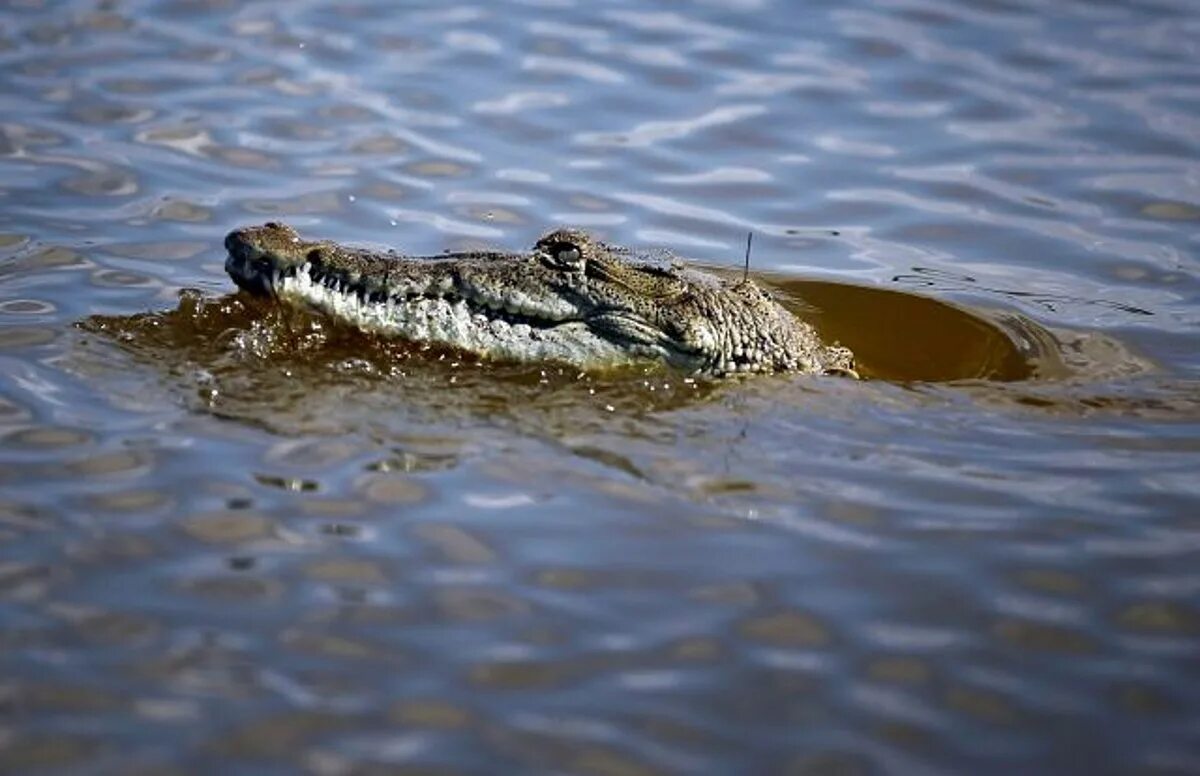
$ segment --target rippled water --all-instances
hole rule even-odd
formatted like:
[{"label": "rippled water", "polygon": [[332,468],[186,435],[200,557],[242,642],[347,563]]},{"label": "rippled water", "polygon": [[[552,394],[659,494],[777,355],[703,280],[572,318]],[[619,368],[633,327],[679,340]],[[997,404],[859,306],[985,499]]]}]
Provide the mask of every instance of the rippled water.
[{"label": "rippled water", "polygon": [[[234,772],[889,773],[1200,772],[1200,283],[1200,18],[1192,0],[1109,2],[942,1],[442,4],[149,2],[48,3],[27,0],[0,7],[0,772]],[[231,294],[220,240],[229,228],[279,218],[316,237],[398,246],[417,254],[481,245],[521,248],[558,223],[587,227],[618,244],[661,246],[736,272],[746,231],[755,232],[754,268],[828,335],[855,347],[870,381],[776,377],[710,383],[656,370],[590,374],[497,364],[365,337]]]}]

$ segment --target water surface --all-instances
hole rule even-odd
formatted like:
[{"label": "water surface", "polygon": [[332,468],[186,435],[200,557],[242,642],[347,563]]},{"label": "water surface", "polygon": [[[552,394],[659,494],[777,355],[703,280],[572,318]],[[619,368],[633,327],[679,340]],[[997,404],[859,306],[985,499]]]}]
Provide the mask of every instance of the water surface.
[{"label": "water surface", "polygon": [[[787,2],[407,4],[8,2],[0,11],[0,772],[193,772],[930,773],[1193,773],[1200,770],[1200,283],[1200,21],[1191,2]],[[232,227],[280,219],[311,235],[428,253],[479,246],[523,248],[560,223],[585,227],[618,244],[662,248],[738,273],[746,232],[754,231],[754,272],[825,333],[857,350],[867,381],[779,376],[709,383],[654,368],[587,374],[556,366],[512,366],[370,338],[230,293],[220,244]]]}]

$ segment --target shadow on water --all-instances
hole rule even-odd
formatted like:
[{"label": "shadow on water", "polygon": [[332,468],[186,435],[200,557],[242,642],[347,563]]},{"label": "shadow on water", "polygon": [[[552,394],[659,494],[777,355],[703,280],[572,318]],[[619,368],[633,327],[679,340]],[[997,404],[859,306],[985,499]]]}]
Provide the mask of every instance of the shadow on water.
[{"label": "shadow on water", "polygon": [[1155,365],[1113,337],[1097,332],[1049,329],[1022,315],[1005,310],[975,311],[947,302],[897,290],[812,280],[783,280],[775,284],[797,302],[798,312],[817,327],[826,339],[840,342],[855,351],[863,377],[899,382],[946,383],[981,381],[993,383],[1033,383],[1094,382],[1142,376],[1158,371]]},{"label": "shadow on water", "polygon": [[1052,338],[1031,339],[951,304],[902,292],[822,281],[792,280],[778,285],[807,309],[806,316],[826,339],[841,342],[855,352],[862,377],[904,382],[943,382],[972,379],[1011,381],[1033,378]]}]

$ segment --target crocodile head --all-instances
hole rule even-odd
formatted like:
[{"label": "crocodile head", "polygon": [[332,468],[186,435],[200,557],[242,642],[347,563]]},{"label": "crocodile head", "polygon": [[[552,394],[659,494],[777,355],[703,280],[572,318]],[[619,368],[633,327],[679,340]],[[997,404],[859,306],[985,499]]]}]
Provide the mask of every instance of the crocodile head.
[{"label": "crocodile head", "polygon": [[692,372],[710,374],[787,371],[853,375],[853,359],[847,349],[822,345],[815,332],[750,280],[728,281],[683,266],[677,261],[640,257],[598,241],[580,231],[563,229],[546,234],[529,252],[465,252],[423,258],[350,247],[327,241],[306,241],[284,224],[271,223],[232,231],[226,238],[227,271],[241,289],[318,309],[336,319],[366,331],[449,346],[500,359],[524,361],[552,360],[587,368],[656,359]]}]

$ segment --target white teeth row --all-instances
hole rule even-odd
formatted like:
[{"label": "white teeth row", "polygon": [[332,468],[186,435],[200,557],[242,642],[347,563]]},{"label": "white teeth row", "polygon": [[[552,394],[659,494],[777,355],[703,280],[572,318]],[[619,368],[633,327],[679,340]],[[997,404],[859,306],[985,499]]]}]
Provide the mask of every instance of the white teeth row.
[{"label": "white teeth row", "polygon": [[[278,290],[286,284],[299,284],[321,289],[326,292],[357,298],[360,294],[369,297],[380,292],[376,290],[364,289],[358,285],[359,275],[343,275],[334,279],[328,275],[318,280],[313,278],[314,267],[307,262],[295,268],[275,270],[272,275],[272,281]],[[412,303],[421,298],[441,298],[433,295],[451,289],[451,283],[447,278],[431,286],[413,287],[389,295],[386,301],[394,303]]]},{"label": "white teeth row", "polygon": [[[559,318],[548,317],[544,304],[534,304],[526,298],[508,298],[502,299],[483,294],[471,293],[472,302],[498,315],[545,320],[565,320],[573,310],[564,310]],[[301,277],[308,285],[321,288],[329,292],[357,298],[359,294],[356,284],[358,277],[346,276],[335,282],[329,282],[326,276],[317,281],[312,278],[312,265],[306,262],[291,272],[276,270],[272,278],[274,285],[278,288],[289,282],[297,282]],[[451,278],[443,277],[421,288],[412,287],[401,292],[390,294],[385,303],[390,305],[399,304],[411,305],[425,299],[441,300],[440,295],[455,289]],[[447,297],[446,302],[453,304],[462,300]],[[378,305],[385,302],[371,302]]]},{"label": "white teeth row", "polygon": [[469,347],[471,340],[487,330],[498,335],[528,336],[533,327],[523,322],[508,320],[506,311],[492,310],[494,316],[473,310],[464,300],[422,296],[411,299],[395,297],[373,302],[363,300],[358,294],[342,292],[319,281],[313,281],[304,265],[294,274],[277,271],[271,276],[278,295],[297,298],[367,330],[397,333],[414,338],[438,340]]},{"label": "white teeth row", "polygon": [[365,303],[356,295],[339,293],[313,280],[302,270],[294,276],[275,275],[277,295],[310,304],[338,319],[361,329],[418,341],[438,342],[485,354],[522,360],[563,359],[568,356],[592,352],[607,362],[617,360],[610,344],[598,339],[588,338],[558,341],[555,335],[523,323],[492,317],[472,309],[465,301],[424,297],[409,301],[390,299],[385,302]]}]

